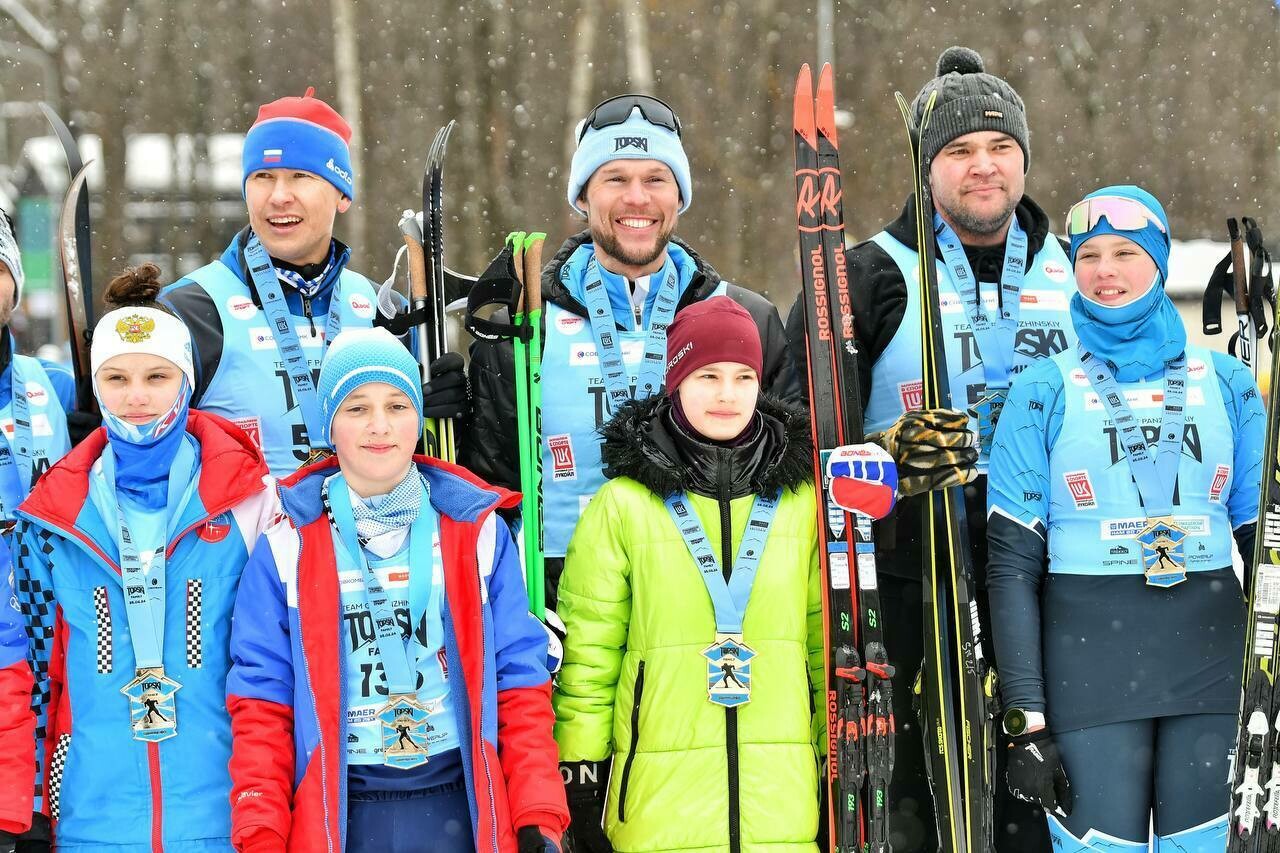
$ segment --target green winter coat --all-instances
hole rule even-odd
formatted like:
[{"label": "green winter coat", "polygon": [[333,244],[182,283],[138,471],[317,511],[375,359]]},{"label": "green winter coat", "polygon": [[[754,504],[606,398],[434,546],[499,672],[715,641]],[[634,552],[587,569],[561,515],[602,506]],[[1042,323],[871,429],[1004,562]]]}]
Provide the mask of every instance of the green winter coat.
[{"label": "green winter coat", "polygon": [[[614,478],[598,492],[583,515],[568,549],[558,608],[567,628],[564,663],[554,696],[561,761],[597,761],[614,756],[604,827],[616,851],[814,850],[819,821],[819,751],[824,731],[822,625],[810,440],[805,416],[762,398],[760,407],[771,442],[748,463],[756,470],[742,471],[744,451],[717,449],[705,460],[702,481],[717,482],[716,466],[739,466],[718,476],[738,481],[730,494],[752,493],[725,502],[731,514],[731,554],[736,553],[756,491],[784,488],[745,614],[744,640],[754,651],[751,700],[734,711],[709,703],[703,650],[715,641],[713,604],[693,559],[659,495],[698,486],[687,456],[673,444],[665,397],[629,404],[605,428],[605,460]],[[723,563],[720,501],[694,493],[691,502]]]}]

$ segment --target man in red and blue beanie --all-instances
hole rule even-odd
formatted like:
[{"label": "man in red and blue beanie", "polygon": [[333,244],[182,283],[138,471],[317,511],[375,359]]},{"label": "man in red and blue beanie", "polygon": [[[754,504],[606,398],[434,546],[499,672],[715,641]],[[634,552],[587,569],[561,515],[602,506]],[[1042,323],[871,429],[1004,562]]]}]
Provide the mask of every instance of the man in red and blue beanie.
[{"label": "man in red and blue beanie", "polygon": [[191,329],[196,377],[192,406],[221,415],[240,425],[264,451],[273,475],[283,476],[325,452],[324,431],[313,381],[328,343],[343,329],[373,325],[377,290],[369,279],[346,268],[351,250],[332,236],[337,215],[349,209],[356,194],[350,156],[351,126],[310,88],[300,97],[284,97],[262,106],[243,143],[243,190],[249,222],[218,259],[165,288],[163,298]]}]

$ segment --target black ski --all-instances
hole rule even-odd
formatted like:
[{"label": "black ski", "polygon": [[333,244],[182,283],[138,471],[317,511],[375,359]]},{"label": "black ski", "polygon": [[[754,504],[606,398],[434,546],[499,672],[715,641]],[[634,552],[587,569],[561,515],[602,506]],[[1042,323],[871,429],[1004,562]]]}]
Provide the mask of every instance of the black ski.
[{"label": "black ski", "polygon": [[[446,273],[443,254],[443,161],[449,136],[456,122],[451,121],[435,135],[424,172],[422,193],[423,197],[421,239],[423,283],[413,290],[412,311],[425,310],[424,322],[419,327],[417,342],[424,380],[430,380],[428,366],[447,350],[447,312]],[[455,461],[456,447],[453,421],[448,419],[428,419],[424,432],[424,447],[427,454],[449,461]]]},{"label": "black ski", "polygon": [[[1234,751],[1227,853],[1249,853],[1273,849],[1280,840],[1280,759],[1275,742],[1280,729],[1280,692],[1275,689],[1277,654],[1277,624],[1280,608],[1280,413],[1276,390],[1280,381],[1280,358],[1274,357],[1280,328],[1271,328],[1271,389],[1267,406],[1267,429],[1263,460],[1260,502],[1249,594],[1249,620],[1246,635],[1245,671],[1238,734]],[[1255,304],[1261,299],[1275,299],[1269,268],[1262,273],[1262,258],[1269,258],[1256,222],[1245,219],[1254,268],[1246,286],[1242,243],[1237,248],[1238,234],[1232,233],[1237,273],[1235,282],[1237,306]],[[1248,286],[1252,293],[1240,292]]]},{"label": "black ski", "polygon": [[843,510],[830,499],[827,461],[836,447],[863,441],[862,398],[844,244],[842,189],[834,105],[833,73],[829,64],[822,67],[815,101],[810,66],[804,65],[797,80],[794,103],[797,209],[805,314],[811,428],[815,447],[815,483],[819,491],[820,564],[824,581],[825,636],[827,651],[829,828],[833,851],[889,853],[887,789],[893,766],[894,723],[891,706],[891,666],[884,646],[871,518]]},{"label": "black ski", "polygon": [[[933,492],[925,503],[924,542],[925,661],[920,685],[928,771],[933,789],[941,849],[947,853],[993,850],[992,799],[994,780],[994,676],[983,656],[963,492],[961,486]],[[915,199],[923,353],[923,409],[951,408],[952,404],[939,305],[932,201],[921,158],[920,135],[928,123],[935,100],[931,97],[917,126],[905,97],[895,94],[910,140]]]}]

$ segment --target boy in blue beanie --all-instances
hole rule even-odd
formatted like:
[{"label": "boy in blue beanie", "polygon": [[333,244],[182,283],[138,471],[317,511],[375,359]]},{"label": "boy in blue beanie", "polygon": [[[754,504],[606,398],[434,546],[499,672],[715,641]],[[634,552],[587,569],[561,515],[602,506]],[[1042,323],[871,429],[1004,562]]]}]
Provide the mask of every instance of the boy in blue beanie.
[{"label": "boy in blue beanie", "polygon": [[349,148],[352,131],[344,119],[309,88],[302,97],[285,97],[264,105],[245,137],[242,161],[248,223],[218,259],[167,287],[162,298],[191,329],[196,360],[192,407],[222,415],[244,429],[264,451],[273,475],[283,476],[326,452],[314,382],[328,342],[344,329],[372,326],[375,317],[376,289],[371,280],[346,268],[351,250],[332,236],[336,217],[350,208],[356,192]]},{"label": "boy in blue beanie", "polygon": [[484,484],[460,467],[413,454],[422,429],[422,402],[417,362],[385,329],[358,329],[342,332],[330,347],[317,382],[324,435],[337,457],[306,467],[280,484],[284,519],[269,531],[246,569],[237,597],[228,698],[235,738],[231,763],[233,840],[242,851],[318,850],[338,846],[351,853],[460,853],[477,849],[553,853],[569,820],[554,745],[545,633],[530,612],[513,540],[495,510],[513,507],[519,496]]}]

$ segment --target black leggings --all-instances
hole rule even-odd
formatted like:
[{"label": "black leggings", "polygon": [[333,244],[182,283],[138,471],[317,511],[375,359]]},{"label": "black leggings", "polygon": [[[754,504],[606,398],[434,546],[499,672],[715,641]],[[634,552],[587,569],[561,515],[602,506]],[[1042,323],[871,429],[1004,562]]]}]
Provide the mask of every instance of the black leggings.
[{"label": "black leggings", "polygon": [[[1153,822],[1155,836],[1166,838],[1224,817],[1215,850],[1224,850],[1229,793],[1227,782],[1228,751],[1235,738],[1236,716],[1226,714],[1201,714],[1134,720],[1057,733],[1054,737],[1072,788],[1074,809],[1070,816],[1058,820],[1077,839],[1086,839],[1091,831],[1128,842],[1146,845]],[[1191,851],[1206,849],[1208,828],[1174,847]],[[1079,849],[1065,844],[1054,846],[1061,850]]]}]

